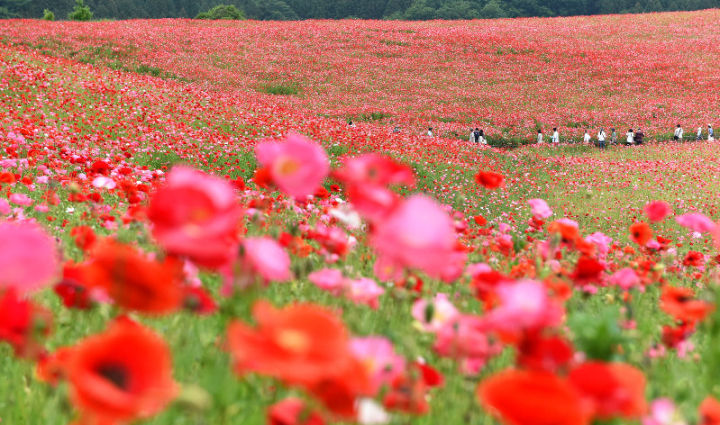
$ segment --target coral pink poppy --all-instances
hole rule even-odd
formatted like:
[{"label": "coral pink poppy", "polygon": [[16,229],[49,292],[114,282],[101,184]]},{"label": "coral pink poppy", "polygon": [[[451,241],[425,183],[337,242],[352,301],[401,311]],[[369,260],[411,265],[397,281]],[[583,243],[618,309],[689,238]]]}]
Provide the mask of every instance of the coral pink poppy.
[{"label": "coral pink poppy", "polygon": [[541,199],[531,199],[527,201],[531,207],[532,215],[537,219],[545,219],[551,216],[553,212],[545,201]]},{"label": "coral pink poppy", "polygon": [[676,221],[681,225],[693,231],[702,233],[707,232],[712,232],[716,229],[716,224],[709,218],[703,214],[699,213],[688,213],[676,217]]},{"label": "coral pink poppy", "polygon": [[380,263],[398,267],[416,268],[434,277],[442,277],[448,270],[448,264],[464,264],[465,255],[455,251],[456,236],[452,220],[440,205],[432,199],[422,195],[414,195],[404,202],[384,220],[379,223],[371,237],[371,242],[377,251]]},{"label": "coral pink poppy", "polygon": [[403,373],[405,369],[405,359],[397,354],[396,354],[392,345],[388,339],[381,337],[365,337],[363,338],[354,338],[350,340],[350,348],[353,355],[367,368],[372,386],[372,392],[375,393],[384,385],[389,384]]},{"label": "coral pink poppy", "polygon": [[241,213],[232,187],[227,181],[184,166],[175,166],[168,175],[166,182],[152,197],[148,211],[148,218],[153,222],[153,235],[162,246],[170,253],[186,256],[199,265],[209,267],[218,267],[229,262],[236,253],[237,241],[237,229]]},{"label": "coral pink poppy", "polygon": [[23,293],[34,291],[51,284],[58,274],[59,268],[58,253],[53,239],[37,225],[29,222],[15,222],[5,221],[0,223],[0,288],[7,287],[14,288]]},{"label": "coral pink poppy", "polygon": [[668,216],[672,214],[672,210],[669,204],[663,201],[654,201],[645,205],[643,210],[645,214],[651,222],[659,222],[664,220]]},{"label": "coral pink poppy", "polygon": [[289,195],[299,199],[304,198],[315,193],[329,171],[329,161],[324,150],[320,145],[297,133],[289,133],[282,142],[270,141],[259,143],[256,147],[256,153],[259,163],[268,169],[273,181],[281,190]]},{"label": "coral pink poppy", "polygon": [[244,240],[243,244],[245,256],[244,262],[254,273],[262,278],[265,282],[276,281],[285,281],[291,279],[290,264],[290,259],[286,251],[275,240],[265,237],[252,237]]}]

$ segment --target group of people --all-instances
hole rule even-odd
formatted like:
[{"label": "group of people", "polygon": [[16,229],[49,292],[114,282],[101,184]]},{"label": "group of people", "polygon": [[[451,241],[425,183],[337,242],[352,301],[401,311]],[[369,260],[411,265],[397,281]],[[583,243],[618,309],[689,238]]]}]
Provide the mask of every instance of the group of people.
[{"label": "group of people", "polygon": [[[680,124],[678,124],[674,132],[673,140],[677,141],[683,139],[684,130]],[[707,129],[707,141],[714,141],[714,131],[712,125],[708,124]],[[697,130],[695,141],[696,139],[698,141],[703,140],[703,127],[699,126]]]},{"label": "group of people", "polygon": [[[631,128],[625,133],[624,145],[641,145],[644,141],[644,132],[639,128],[634,130]],[[608,135],[602,127],[597,134],[596,139],[596,145],[601,148],[605,148],[608,139]],[[678,141],[683,140],[684,130],[679,123],[674,132],[673,140]],[[610,144],[618,144],[618,135],[615,128],[611,128],[609,138]],[[707,132],[707,141],[714,141],[714,132],[712,125],[708,125]],[[589,144],[593,141],[589,131],[586,129],[583,138],[584,143]],[[553,128],[552,143],[559,143],[559,134],[557,128]],[[698,127],[696,138],[697,141],[703,140],[703,127]],[[544,136],[542,132],[539,128],[537,138],[537,143],[543,143]]]}]

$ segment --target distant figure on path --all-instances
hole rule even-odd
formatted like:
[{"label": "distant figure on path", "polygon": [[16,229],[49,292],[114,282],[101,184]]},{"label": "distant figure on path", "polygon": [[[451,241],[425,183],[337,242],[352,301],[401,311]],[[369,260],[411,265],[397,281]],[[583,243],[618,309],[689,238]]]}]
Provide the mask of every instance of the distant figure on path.
[{"label": "distant figure on path", "polygon": [[543,134],[541,129],[538,129],[537,139],[537,143],[540,144],[544,143],[543,142]]},{"label": "distant figure on path", "polygon": [[714,133],[713,129],[711,125],[708,125],[708,141],[714,141]]},{"label": "distant figure on path", "polygon": [[611,131],[611,144],[617,144],[618,140],[617,135],[615,128],[612,128]]},{"label": "distant figure on path", "polygon": [[682,140],[683,136],[683,130],[680,124],[678,124],[674,132],[674,137],[672,138],[676,141]]},{"label": "distant figure on path", "polygon": [[699,126],[697,131],[696,140],[697,141],[703,140],[702,139],[702,126]]},{"label": "distant figure on path", "polygon": [[484,135],[484,131],[485,130],[481,129],[479,131],[479,137],[478,142],[481,144],[486,145],[487,143],[487,142]]},{"label": "distant figure on path", "polygon": [[433,137],[433,131],[432,127],[429,127],[428,130],[427,134],[429,137]]},{"label": "distant figure on path", "polygon": [[400,131],[400,127],[396,126],[395,125],[393,132],[394,133],[399,133]]},{"label": "distant figure on path", "polygon": [[644,141],[644,134],[640,128],[638,128],[634,135],[634,141],[636,145],[642,145]]},{"label": "distant figure on path", "polygon": [[354,128],[357,126],[352,122],[354,121],[350,120],[348,122],[348,126],[352,128]]},{"label": "distant figure on path", "polygon": [[479,128],[475,128],[474,132],[473,133],[474,142],[477,144],[480,144],[481,142],[482,132]]},{"label": "distant figure on path", "polygon": [[598,146],[602,149],[603,149],[607,146],[605,146],[606,133],[603,131],[605,130],[601,128],[597,136],[598,142]]},{"label": "distant figure on path", "polygon": [[471,143],[475,142],[474,131],[471,127],[468,141]]},{"label": "distant figure on path", "polygon": [[553,131],[552,142],[555,144],[559,143],[559,133],[557,129],[558,128],[553,128]]},{"label": "distant figure on path", "polygon": [[589,132],[587,128],[584,134],[583,140],[585,144],[589,144],[591,140],[591,135],[590,137]]},{"label": "distant figure on path", "polygon": [[634,134],[632,129],[629,129],[627,133],[626,134],[626,144],[628,145],[632,145],[634,142]]}]

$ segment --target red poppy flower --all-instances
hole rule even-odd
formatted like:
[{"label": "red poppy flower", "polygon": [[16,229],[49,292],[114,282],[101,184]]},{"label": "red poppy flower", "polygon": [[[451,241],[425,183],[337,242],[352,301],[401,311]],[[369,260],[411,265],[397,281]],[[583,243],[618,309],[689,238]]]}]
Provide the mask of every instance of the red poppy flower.
[{"label": "red poppy flower", "polygon": [[647,408],[644,396],[645,388],[645,377],[641,371],[629,365],[622,363],[607,363],[591,361],[576,367],[569,373],[569,381],[581,392],[583,397],[591,403],[596,417],[604,420],[619,417],[630,419],[638,418],[645,413]]},{"label": "red poppy flower", "polygon": [[475,177],[476,182],[481,185],[489,189],[496,189],[503,186],[504,181],[504,177],[500,174],[495,172],[489,171],[480,171]]},{"label": "red poppy flower", "polygon": [[488,378],[481,383],[478,389],[478,397],[485,408],[500,418],[501,422],[508,425],[585,425],[590,423],[590,415],[576,389],[566,380],[548,372],[534,371],[506,370]]},{"label": "red poppy flower", "polygon": [[172,376],[170,351],[164,341],[152,331],[129,319],[123,317],[113,322],[105,332],[87,338],[71,348],[71,354],[66,354],[67,359],[66,375],[70,385],[70,396],[73,403],[88,423],[112,423],[151,417],[163,410],[176,394],[177,388]]},{"label": "red poppy flower", "polygon": [[558,336],[554,336],[526,335],[518,348],[518,353],[517,364],[529,369],[540,370],[551,372],[555,372],[562,367],[567,366],[572,359],[574,351],[572,345],[564,339]]},{"label": "red poppy flower", "polygon": [[0,341],[4,341],[10,344],[18,357],[35,358],[44,351],[40,342],[41,337],[48,335],[50,331],[52,322],[52,316],[50,312],[33,304],[28,300],[20,298],[15,289],[11,288],[0,293]]},{"label": "red poppy flower", "polygon": [[584,284],[594,283],[599,281],[605,268],[597,259],[585,256],[579,258],[572,276],[575,283],[583,285]]},{"label": "red poppy flower", "polygon": [[267,413],[268,425],[324,425],[325,422],[318,412],[312,411],[305,404],[302,400],[294,398],[288,398],[271,406]]},{"label": "red poppy flower", "polygon": [[636,243],[641,246],[645,246],[652,237],[652,231],[650,227],[647,223],[643,222],[636,222],[630,226],[630,232],[632,240]]},{"label": "red poppy flower", "polygon": [[720,402],[716,399],[708,395],[703,401],[699,407],[699,425],[720,425]]},{"label": "red poppy flower", "polygon": [[265,302],[257,302],[252,311],[258,325],[252,328],[241,322],[232,322],[228,328],[228,341],[236,372],[240,374],[255,372],[274,376],[289,383],[310,386],[321,381],[338,370],[342,370],[352,359],[349,348],[347,332],[342,322],[333,314],[324,308],[311,304],[301,304],[291,305],[280,310],[274,308]]},{"label": "red poppy flower", "polygon": [[662,310],[677,320],[690,323],[695,323],[705,318],[714,308],[711,303],[694,299],[694,291],[690,288],[685,288],[665,286],[660,297],[660,306]]},{"label": "red poppy flower", "polygon": [[96,235],[94,231],[91,227],[85,226],[77,226],[72,229],[70,234],[74,239],[75,243],[81,250],[86,251],[92,247],[97,239]]},{"label": "red poppy flower", "polygon": [[181,306],[182,296],[182,288],[178,279],[181,272],[177,263],[169,259],[164,262],[149,260],[130,245],[125,245],[108,239],[98,243],[92,254],[91,260],[83,266],[80,280],[85,286],[102,288],[118,305],[126,309],[147,313],[158,314],[170,313],[176,310]]}]

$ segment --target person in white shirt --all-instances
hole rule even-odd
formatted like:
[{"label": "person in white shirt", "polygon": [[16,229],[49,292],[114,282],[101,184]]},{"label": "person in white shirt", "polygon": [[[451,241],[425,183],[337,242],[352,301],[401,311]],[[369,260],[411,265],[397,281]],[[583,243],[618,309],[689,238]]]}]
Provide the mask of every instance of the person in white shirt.
[{"label": "person in white shirt", "polygon": [[433,137],[432,127],[429,127],[427,134],[429,137]]},{"label": "person in white shirt", "polygon": [[680,124],[678,124],[674,132],[674,137],[672,138],[676,141],[681,141],[683,137],[683,130]]},{"label": "person in white shirt", "polygon": [[479,139],[478,137],[479,144],[486,145],[487,143],[486,139],[485,138],[484,131],[485,130],[481,129],[479,131]]},{"label": "person in white shirt", "polygon": [[553,128],[553,131],[552,142],[556,144],[559,143],[559,133],[557,129],[558,128]]},{"label": "person in white shirt", "polygon": [[588,131],[587,128],[584,134],[583,140],[585,144],[589,144],[591,140],[591,136],[590,136]]},{"label": "person in white shirt", "polygon": [[543,134],[541,129],[538,130],[537,138],[537,142],[538,144],[542,144],[543,142]]},{"label": "person in white shirt", "polygon": [[475,142],[474,131],[471,127],[470,131],[469,140],[470,143],[474,143]]},{"label": "person in white shirt", "polygon": [[597,135],[598,141],[598,146],[602,149],[606,148],[605,147],[605,145],[606,133],[603,131],[605,130],[601,128]]},{"label": "person in white shirt", "polygon": [[696,141],[698,141],[702,140],[702,126],[699,126],[697,130]]},{"label": "person in white shirt", "polygon": [[627,133],[626,134],[626,144],[628,145],[632,145],[634,142],[634,133],[632,129],[629,129]]}]

